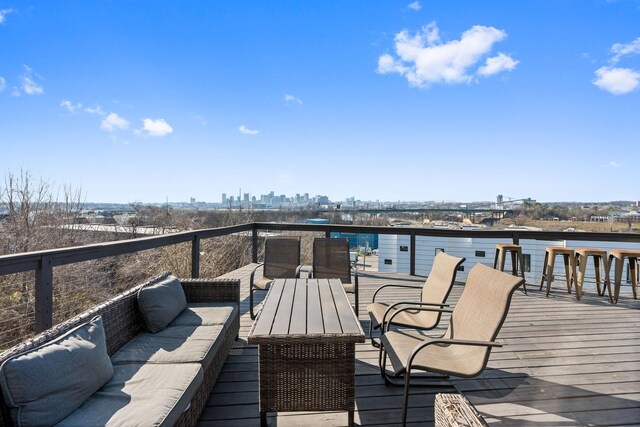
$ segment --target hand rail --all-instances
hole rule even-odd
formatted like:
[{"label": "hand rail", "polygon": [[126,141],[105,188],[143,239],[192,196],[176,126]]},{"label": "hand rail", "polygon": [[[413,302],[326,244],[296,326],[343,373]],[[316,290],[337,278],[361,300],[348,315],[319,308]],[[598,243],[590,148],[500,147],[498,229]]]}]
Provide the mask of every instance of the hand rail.
[{"label": "hand rail", "polygon": [[632,233],[597,232],[572,232],[509,230],[448,230],[412,227],[390,227],[319,224],[262,223],[256,222],[225,227],[188,231],[159,236],[155,236],[66,248],[61,248],[25,253],[0,256],[0,276],[28,271],[35,271],[35,281],[36,333],[51,327],[52,317],[52,295],[53,267],[130,253],[188,242],[191,242],[192,270],[192,277],[199,278],[200,262],[200,244],[202,239],[224,236],[235,233],[252,231],[252,261],[257,262],[259,231],[281,231],[324,232],[327,237],[332,232],[407,235],[411,238],[410,267],[410,274],[415,275],[415,242],[417,236],[472,238],[499,238],[510,239],[516,244],[522,239],[543,240],[609,241],[630,242],[640,242],[640,234]]}]

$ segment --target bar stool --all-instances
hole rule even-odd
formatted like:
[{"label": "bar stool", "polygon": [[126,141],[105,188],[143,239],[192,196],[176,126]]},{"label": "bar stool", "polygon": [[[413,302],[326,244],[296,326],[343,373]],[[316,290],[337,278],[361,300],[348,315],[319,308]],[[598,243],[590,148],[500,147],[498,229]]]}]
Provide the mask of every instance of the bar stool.
[{"label": "bar stool", "polygon": [[[524,261],[521,246],[517,244],[496,244],[496,250],[493,268],[504,272],[506,252],[511,254],[512,273],[515,277],[519,275],[525,280],[524,269]],[[527,294],[526,287],[526,282],[522,284],[525,295]],[[518,274],[518,265],[520,268],[520,274]]]},{"label": "bar stool", "polygon": [[[605,289],[608,289],[610,302],[613,301],[611,293],[611,289],[609,275],[609,269],[607,259],[607,251],[595,248],[576,248],[575,251],[576,263],[579,267],[578,272],[578,278],[576,282],[576,296],[577,300],[580,300],[582,292],[588,258],[589,256],[593,257],[595,273],[595,278],[597,289],[598,296],[603,296]],[[604,286],[601,291],[600,281],[601,283],[601,271],[600,266],[601,260],[604,273],[605,273]]]},{"label": "bar stool", "polygon": [[568,293],[571,293],[571,286],[572,282],[577,276],[576,272],[575,253],[573,249],[562,247],[551,246],[546,248],[541,281],[540,290],[542,290],[545,279],[547,280],[547,285],[546,296],[549,296],[552,281],[554,277],[553,273],[556,255],[562,255],[564,259],[565,273]]},{"label": "bar stool", "polygon": [[611,250],[609,253],[609,264],[608,268],[610,269],[614,259],[615,259],[615,277],[614,281],[615,285],[615,289],[613,303],[617,303],[619,295],[622,279],[622,275],[625,258],[628,259],[630,271],[630,276],[633,295],[634,299],[637,299],[637,292],[636,288],[638,283],[638,276],[637,272],[638,262],[638,258],[640,258],[640,251],[632,250]]}]

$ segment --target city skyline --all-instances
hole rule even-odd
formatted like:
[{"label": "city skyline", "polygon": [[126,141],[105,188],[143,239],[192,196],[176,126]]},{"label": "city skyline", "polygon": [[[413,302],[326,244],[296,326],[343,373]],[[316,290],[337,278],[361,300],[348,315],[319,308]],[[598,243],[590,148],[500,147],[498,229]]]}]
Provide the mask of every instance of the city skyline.
[{"label": "city skyline", "polygon": [[530,197],[542,202],[640,200],[640,170],[635,163],[640,150],[640,28],[640,1],[574,0],[565,2],[443,1],[415,1],[382,3],[304,2],[180,3],[166,2],[32,2],[0,0],[0,41],[3,46],[0,68],[0,174],[28,170],[35,176],[82,188],[89,201],[156,203],[168,200],[216,200],[216,195],[241,187],[243,193],[258,194],[271,187],[281,194],[325,194],[333,201],[354,196],[360,200],[409,201],[494,201],[498,193],[517,199]]}]

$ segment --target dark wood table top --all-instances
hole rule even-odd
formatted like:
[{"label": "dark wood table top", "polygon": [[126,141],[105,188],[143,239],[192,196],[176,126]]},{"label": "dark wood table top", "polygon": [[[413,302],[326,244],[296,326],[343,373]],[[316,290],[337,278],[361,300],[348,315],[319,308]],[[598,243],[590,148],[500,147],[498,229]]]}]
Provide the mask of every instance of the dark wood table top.
[{"label": "dark wood table top", "polygon": [[364,333],[345,292],[340,279],[276,279],[272,283],[263,305],[263,309],[254,323],[248,336],[248,342],[254,344],[272,344],[282,342],[298,343],[302,341],[333,342],[365,342]]}]

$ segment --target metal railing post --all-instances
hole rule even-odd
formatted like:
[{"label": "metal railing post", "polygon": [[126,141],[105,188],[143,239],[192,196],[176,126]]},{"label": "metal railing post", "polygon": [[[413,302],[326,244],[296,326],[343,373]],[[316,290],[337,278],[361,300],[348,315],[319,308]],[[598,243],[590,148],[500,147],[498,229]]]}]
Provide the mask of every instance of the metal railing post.
[{"label": "metal railing post", "polygon": [[252,262],[257,264],[258,260],[258,230],[254,222],[252,232]]},{"label": "metal railing post", "polygon": [[192,240],[192,257],[191,268],[192,266],[191,277],[194,278],[199,278],[200,272],[200,235],[195,235]]},{"label": "metal railing post", "polygon": [[410,235],[410,275],[415,275],[415,259],[416,239],[416,235],[415,231],[412,231]]},{"label": "metal railing post", "polygon": [[44,255],[41,259],[35,275],[35,332],[40,333],[52,326],[53,313],[52,312],[52,257],[49,255]]}]

